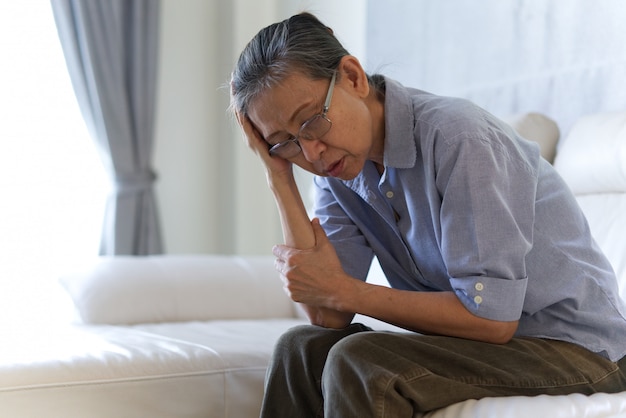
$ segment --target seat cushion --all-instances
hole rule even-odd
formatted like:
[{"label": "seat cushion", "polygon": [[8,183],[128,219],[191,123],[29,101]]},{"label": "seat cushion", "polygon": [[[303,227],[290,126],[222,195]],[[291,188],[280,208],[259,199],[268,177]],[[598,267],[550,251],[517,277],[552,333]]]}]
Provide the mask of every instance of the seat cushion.
[{"label": "seat cushion", "polygon": [[486,417],[509,418],[544,417],[555,418],[572,418],[576,417],[595,418],[626,418],[626,392],[623,393],[615,394],[598,393],[590,396],[578,394],[555,396],[542,395],[534,397],[524,397],[520,396],[496,398],[484,398],[480,400],[470,400],[455,404],[443,409],[423,415],[423,418],[473,418]]},{"label": "seat cushion", "polygon": [[262,397],[265,370],[277,338],[290,327],[303,322],[296,319],[188,322],[129,327],[107,326],[78,326],[42,329],[2,335],[2,355],[0,359],[0,402],[3,417],[42,416],[51,418],[86,417],[212,417],[257,417]]}]

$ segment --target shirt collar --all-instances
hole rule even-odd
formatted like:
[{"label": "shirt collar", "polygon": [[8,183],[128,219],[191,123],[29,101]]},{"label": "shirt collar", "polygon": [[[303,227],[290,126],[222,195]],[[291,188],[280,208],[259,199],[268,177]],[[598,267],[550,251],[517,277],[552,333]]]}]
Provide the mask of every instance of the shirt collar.
[{"label": "shirt collar", "polygon": [[384,111],[385,117],[385,137],[383,161],[385,167],[389,166],[397,168],[410,168],[415,165],[417,152],[416,145],[414,138],[414,132],[415,120],[412,100],[406,88],[399,83],[389,78],[385,78],[385,107]]},{"label": "shirt collar", "polygon": [[[383,160],[384,167],[403,168],[411,168],[416,164],[417,152],[417,147],[414,137],[415,116],[413,110],[413,102],[408,90],[398,82],[385,77],[385,132]],[[367,193],[367,185],[371,182],[374,166],[367,161],[362,171],[353,180],[339,180],[353,190],[362,195]]]}]

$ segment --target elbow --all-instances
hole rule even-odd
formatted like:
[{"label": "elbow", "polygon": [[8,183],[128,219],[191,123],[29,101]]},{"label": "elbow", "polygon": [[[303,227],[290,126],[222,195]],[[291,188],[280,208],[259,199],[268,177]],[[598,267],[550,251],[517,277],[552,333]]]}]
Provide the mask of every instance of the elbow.
[{"label": "elbow", "polygon": [[342,312],[335,311],[328,309],[319,309],[314,315],[310,315],[309,318],[311,325],[315,325],[326,328],[342,329],[348,326],[352,321],[354,314],[349,314]]},{"label": "elbow", "polygon": [[505,344],[509,342],[514,336],[517,330],[518,326],[518,321],[504,322],[497,321],[493,321],[492,328],[491,326],[489,334],[485,340],[487,342],[495,344]]},{"label": "elbow", "polygon": [[342,321],[319,320],[314,319],[310,320],[310,325],[313,325],[326,328],[335,329],[341,329],[346,328],[349,324]]},{"label": "elbow", "polygon": [[326,328],[337,329],[342,329],[347,327],[351,322],[348,318],[334,317],[329,317],[328,315],[323,317],[319,316],[313,318],[309,318],[311,325],[314,325]]},{"label": "elbow", "polygon": [[342,329],[349,326],[355,314],[352,314],[336,311],[325,308],[313,307],[302,305],[311,325],[321,326],[325,328]]}]

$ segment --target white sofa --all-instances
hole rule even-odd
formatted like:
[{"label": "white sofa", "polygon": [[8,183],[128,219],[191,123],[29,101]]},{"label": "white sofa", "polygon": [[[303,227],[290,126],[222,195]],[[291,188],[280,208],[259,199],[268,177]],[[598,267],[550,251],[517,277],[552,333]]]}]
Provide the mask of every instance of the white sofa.
[{"label": "white sofa", "polygon": [[[76,323],[55,325],[30,331],[18,328],[3,333],[0,348],[0,417],[148,417],[153,418],[218,417],[245,418],[258,416],[262,396],[265,369],[275,341],[288,327],[307,322],[283,292],[271,257],[197,256],[172,256],[100,258],[63,277],[61,281],[75,305],[78,316]],[[626,301],[626,113],[599,115],[583,118],[560,143],[554,164],[570,185],[586,213],[595,237],[610,259],[618,274],[622,298]],[[626,397],[625,393],[613,394],[494,398],[470,400],[427,414],[429,418],[474,417],[516,418],[521,417],[626,417]],[[537,114],[511,121],[521,133],[551,145],[544,149],[547,158],[551,158],[555,141],[554,126]],[[378,266],[374,265],[369,278],[379,283],[384,280]],[[368,318],[357,317],[377,328],[391,328]]]}]

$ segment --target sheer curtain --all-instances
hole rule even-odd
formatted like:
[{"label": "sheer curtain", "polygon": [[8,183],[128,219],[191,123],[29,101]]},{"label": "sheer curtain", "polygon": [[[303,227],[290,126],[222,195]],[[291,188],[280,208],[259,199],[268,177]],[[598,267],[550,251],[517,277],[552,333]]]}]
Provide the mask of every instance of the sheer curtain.
[{"label": "sheer curtain", "polygon": [[84,123],[71,85],[49,2],[41,1],[20,1],[16,2],[0,2],[0,187],[2,193],[0,200],[0,328],[5,330],[12,325],[19,328],[25,324],[71,317],[71,304],[65,303],[64,294],[56,280],[59,274],[97,255],[100,232],[108,184],[100,159]]},{"label": "sheer curtain", "polygon": [[156,72],[158,43],[159,0],[51,0],[54,16],[73,86],[84,118],[91,134],[97,145],[106,170],[114,186],[107,203],[99,253],[105,255],[145,255],[163,252],[153,185],[156,177],[151,165],[153,142]]}]

